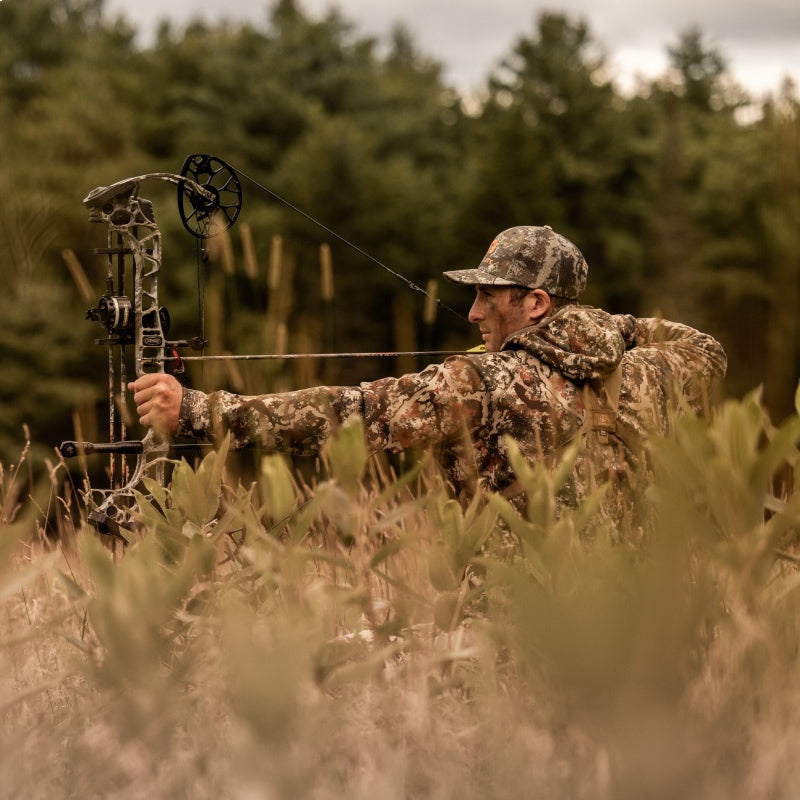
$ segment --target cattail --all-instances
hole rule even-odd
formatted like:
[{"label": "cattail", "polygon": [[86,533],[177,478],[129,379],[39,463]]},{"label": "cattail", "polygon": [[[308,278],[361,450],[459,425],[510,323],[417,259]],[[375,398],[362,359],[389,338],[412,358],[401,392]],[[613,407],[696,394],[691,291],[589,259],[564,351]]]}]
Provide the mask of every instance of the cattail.
[{"label": "cattail", "polygon": [[322,301],[326,303],[332,302],[334,294],[333,277],[331,250],[329,244],[323,242],[320,246],[321,293]]},{"label": "cattail", "polygon": [[[396,348],[399,351],[416,351],[416,343],[414,313],[413,305],[408,294],[400,294],[394,302],[394,324]],[[407,373],[415,370],[415,360],[413,356],[397,356],[396,369],[401,373]]]},{"label": "cattail", "polygon": [[234,261],[233,250],[230,233],[228,229],[224,229],[218,234],[209,239],[208,249],[210,258],[221,263],[224,275],[233,275],[234,271]]},{"label": "cattail", "polygon": [[283,242],[281,235],[276,235],[272,237],[271,246],[268,279],[268,288],[270,292],[277,291],[280,286],[280,281],[282,261]]},{"label": "cattail", "polygon": [[430,279],[427,284],[426,291],[426,300],[424,308],[424,312],[423,321],[426,326],[431,327],[434,325],[436,319],[438,307],[438,283],[436,279]]},{"label": "cattail", "polygon": [[66,265],[77,288],[82,300],[87,303],[92,302],[94,295],[94,291],[88,278],[75,252],[68,248],[61,250],[61,255]]},{"label": "cattail", "polygon": [[[241,393],[245,391],[245,381],[242,373],[236,361],[231,359],[224,362],[227,370],[229,383],[234,392]],[[226,351],[225,355],[231,355],[230,351]]]},{"label": "cattail", "polygon": [[[334,288],[332,258],[331,250],[329,244],[324,243],[320,245],[320,267],[322,310],[322,349],[328,352],[335,352],[334,330],[335,330],[333,301],[334,295]],[[331,382],[334,377],[334,362],[330,360],[326,363],[324,373],[326,382]]]},{"label": "cattail", "polygon": [[252,280],[256,279],[259,271],[255,247],[251,228],[247,223],[243,223],[240,228],[242,243],[245,272],[248,278]]},{"label": "cattail", "polygon": [[438,282],[434,279],[430,279],[427,284],[426,291],[426,298],[423,315],[423,321],[424,327],[423,334],[424,338],[423,345],[423,349],[429,351],[434,349],[434,327],[436,319],[438,307]]}]

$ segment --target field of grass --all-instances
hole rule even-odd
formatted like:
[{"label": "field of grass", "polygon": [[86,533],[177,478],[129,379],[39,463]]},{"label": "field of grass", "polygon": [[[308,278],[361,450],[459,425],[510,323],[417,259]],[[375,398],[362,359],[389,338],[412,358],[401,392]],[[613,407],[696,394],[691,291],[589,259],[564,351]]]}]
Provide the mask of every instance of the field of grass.
[{"label": "field of grass", "polygon": [[[654,530],[639,549],[613,544],[602,531],[585,544],[583,510],[553,518],[551,476],[537,470],[524,477],[532,501],[524,518],[498,497],[482,498],[466,510],[450,500],[429,465],[401,478],[365,455],[358,426],[343,430],[326,453],[330,476],[311,490],[298,484],[280,456],[266,457],[254,485],[241,488],[225,475],[224,452],[209,454],[198,468],[176,466],[170,491],[151,486],[154,502],[141,501],[142,532],[123,548],[81,524],[78,503],[42,490],[20,505],[17,471],[1,474],[0,615],[0,797],[7,798],[517,798],[765,798],[790,800],[800,792],[800,586],[795,549],[800,523],[800,495],[793,484],[800,420],[795,415],[776,428],[755,395],[721,406],[710,423],[684,420],[673,440],[651,443],[657,480],[651,496]],[[42,530],[42,509],[57,508],[62,530],[57,540]]]}]

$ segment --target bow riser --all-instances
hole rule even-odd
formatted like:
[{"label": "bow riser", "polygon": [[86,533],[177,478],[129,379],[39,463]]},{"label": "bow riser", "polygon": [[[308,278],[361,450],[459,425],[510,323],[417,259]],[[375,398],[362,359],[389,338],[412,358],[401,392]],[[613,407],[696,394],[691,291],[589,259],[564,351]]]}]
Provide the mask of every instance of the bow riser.
[{"label": "bow riser", "polygon": [[[121,443],[126,434],[124,420],[116,424],[116,403],[124,404],[127,379],[126,368],[126,345],[134,344],[134,370],[137,377],[149,372],[164,372],[165,324],[168,317],[158,301],[158,278],[162,261],[161,233],[156,222],[151,201],[137,196],[138,183],[122,184],[120,192],[110,197],[90,195],[85,201],[90,210],[90,220],[108,226],[108,246],[98,252],[108,256],[108,292],[87,316],[101,322],[110,334],[108,339],[98,341],[109,345],[109,433],[112,443]],[[100,531],[124,536],[124,530],[132,527],[136,488],[146,474],[161,484],[164,479],[164,459],[168,450],[168,443],[157,440],[151,430],[144,438],[132,472],[128,477],[125,456],[112,451],[110,456],[112,477],[120,473],[124,486],[107,490],[93,490],[87,498],[88,516]],[[125,294],[126,283],[132,282],[132,299]],[[116,366],[113,349],[118,346]]]},{"label": "bow riser", "polygon": [[[163,372],[163,352],[166,345],[165,327],[166,311],[158,303],[158,275],[160,271],[162,255],[161,233],[156,223],[151,202],[132,194],[126,197],[115,197],[101,208],[94,208],[91,219],[108,226],[109,248],[103,252],[124,257],[130,255],[133,260],[133,301],[128,299],[120,282],[125,276],[124,265],[114,263],[110,256],[108,268],[109,284],[113,286],[115,265],[119,272],[116,288],[102,298],[98,308],[89,312],[90,316],[99,320],[111,334],[119,337],[119,343],[124,345],[130,338],[135,345],[134,362],[137,377],[147,372]],[[121,243],[122,247],[114,247],[114,242]],[[130,307],[134,313],[131,319]]]}]

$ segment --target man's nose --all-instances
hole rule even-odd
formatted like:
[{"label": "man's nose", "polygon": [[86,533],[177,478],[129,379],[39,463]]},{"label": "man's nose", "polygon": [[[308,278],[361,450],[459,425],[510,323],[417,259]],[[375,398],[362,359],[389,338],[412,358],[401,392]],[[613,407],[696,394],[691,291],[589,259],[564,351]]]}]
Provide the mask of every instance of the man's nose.
[{"label": "man's nose", "polygon": [[471,323],[476,323],[485,317],[485,313],[484,315],[483,305],[479,297],[476,297],[468,314],[468,318]]}]

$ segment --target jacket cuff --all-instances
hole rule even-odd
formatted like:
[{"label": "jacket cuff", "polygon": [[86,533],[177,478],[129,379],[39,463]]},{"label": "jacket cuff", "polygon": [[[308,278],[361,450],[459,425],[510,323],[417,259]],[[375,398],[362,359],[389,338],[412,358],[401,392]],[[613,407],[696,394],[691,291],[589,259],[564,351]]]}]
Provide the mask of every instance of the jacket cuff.
[{"label": "jacket cuff", "polygon": [[177,435],[198,438],[208,438],[211,426],[209,396],[198,390],[184,388],[177,430]]}]

